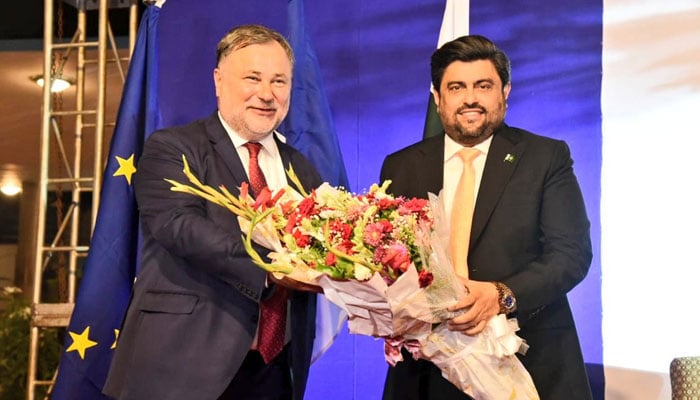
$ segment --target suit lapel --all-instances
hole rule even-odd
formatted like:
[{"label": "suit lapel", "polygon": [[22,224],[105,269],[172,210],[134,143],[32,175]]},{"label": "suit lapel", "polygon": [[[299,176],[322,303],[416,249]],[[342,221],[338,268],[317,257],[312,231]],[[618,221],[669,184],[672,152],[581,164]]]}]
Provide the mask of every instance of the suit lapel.
[{"label": "suit lapel", "polygon": [[500,198],[506,185],[519,164],[525,147],[521,141],[518,132],[505,126],[496,131],[490,146],[475,206],[472,226],[471,241],[472,245],[477,242]]},{"label": "suit lapel", "polygon": [[[320,179],[315,170],[309,171],[308,167],[311,166],[301,162],[303,155],[289,145],[281,141],[277,135],[278,134],[273,134],[284,169],[285,173],[293,166],[296,175],[303,187],[304,191],[308,192],[315,188],[321,184]],[[287,184],[296,190],[298,189],[295,183],[290,180],[289,176],[286,176]],[[297,155],[301,158],[296,158]]]},{"label": "suit lapel", "polygon": [[[291,155],[286,145],[278,138],[277,134],[273,133],[273,137],[276,143],[283,165],[285,172],[289,169],[292,161],[291,159]],[[289,177],[287,177],[287,183],[293,186],[293,183],[289,182]]]},{"label": "suit lapel", "polygon": [[428,139],[424,142],[425,146],[421,149],[424,159],[422,165],[425,167],[418,170],[418,177],[416,175],[415,186],[426,192],[434,193],[436,196],[442,189],[443,184],[444,162],[444,134],[432,139]]},{"label": "suit lapel", "polygon": [[[230,172],[233,179],[231,187],[228,182],[223,184],[227,187],[236,188],[240,187],[241,183],[248,181],[243,164],[228,135],[221,123],[216,113],[206,121],[206,129],[208,137],[217,153]],[[274,136],[285,171],[288,170],[292,162],[292,155],[289,147]],[[307,180],[305,176],[299,176],[303,183]],[[293,183],[287,178],[288,183],[293,187]],[[295,171],[299,174],[301,171]]]},{"label": "suit lapel", "polygon": [[[231,190],[236,187],[240,187],[241,183],[247,180],[247,176],[243,165],[229,137],[221,123],[216,113],[206,120],[206,128],[207,134],[214,148],[230,172],[234,182],[230,189]],[[228,183],[224,184],[229,187]]]}]

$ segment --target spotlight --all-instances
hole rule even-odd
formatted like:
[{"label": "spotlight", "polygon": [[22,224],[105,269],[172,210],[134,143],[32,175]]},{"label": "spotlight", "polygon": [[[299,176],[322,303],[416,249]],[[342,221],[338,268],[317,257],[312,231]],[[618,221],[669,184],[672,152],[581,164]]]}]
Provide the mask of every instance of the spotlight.
[{"label": "spotlight", "polygon": [[[52,93],[56,93],[61,92],[67,89],[74,84],[73,80],[66,77],[58,76],[52,79],[51,89],[50,89]],[[42,87],[44,86],[44,75],[36,75],[29,78],[39,86]]]}]

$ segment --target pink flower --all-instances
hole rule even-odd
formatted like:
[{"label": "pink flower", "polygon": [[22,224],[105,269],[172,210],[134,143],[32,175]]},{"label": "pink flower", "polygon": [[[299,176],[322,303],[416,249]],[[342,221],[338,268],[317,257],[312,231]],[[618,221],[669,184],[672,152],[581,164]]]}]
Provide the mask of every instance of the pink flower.
[{"label": "pink flower", "polygon": [[379,246],[383,240],[386,233],[390,233],[393,229],[393,226],[390,221],[384,220],[377,221],[379,222],[369,224],[365,227],[365,231],[363,239],[365,243],[371,246]]},{"label": "pink flower", "polygon": [[348,207],[347,212],[347,218],[348,222],[352,222],[357,220],[362,216],[369,206],[367,204],[361,203],[363,204],[353,204]]},{"label": "pink flower", "polygon": [[385,265],[393,269],[397,273],[402,273],[406,271],[411,263],[410,255],[406,245],[396,242],[385,247],[380,262]]}]

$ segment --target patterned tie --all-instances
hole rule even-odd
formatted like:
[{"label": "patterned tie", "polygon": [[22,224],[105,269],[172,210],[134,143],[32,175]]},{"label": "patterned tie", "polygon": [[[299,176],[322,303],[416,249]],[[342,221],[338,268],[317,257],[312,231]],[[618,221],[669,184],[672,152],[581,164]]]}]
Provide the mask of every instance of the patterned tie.
[{"label": "patterned tie", "polygon": [[[262,301],[261,306],[258,336],[258,350],[261,354],[266,364],[273,360],[280,352],[284,346],[286,327],[287,301],[287,289],[278,284],[274,289],[271,297]],[[250,185],[256,197],[263,188],[267,186],[266,180],[258,162],[258,155],[262,145],[256,142],[249,142],[244,145],[249,151],[250,158],[249,165],[249,175]]]},{"label": "patterned tie", "polygon": [[259,153],[262,147],[261,143],[255,142],[247,142],[244,146],[246,147],[249,153],[249,175],[250,185],[253,191],[254,195],[258,195],[267,185],[265,177],[259,165],[258,158]]},{"label": "patterned tie", "polygon": [[455,273],[465,279],[469,278],[468,261],[468,254],[472,221],[474,209],[474,195],[475,173],[472,161],[480,154],[479,150],[471,148],[464,148],[457,153],[463,164],[463,170],[457,186],[452,207],[451,218],[450,241],[450,253]]}]

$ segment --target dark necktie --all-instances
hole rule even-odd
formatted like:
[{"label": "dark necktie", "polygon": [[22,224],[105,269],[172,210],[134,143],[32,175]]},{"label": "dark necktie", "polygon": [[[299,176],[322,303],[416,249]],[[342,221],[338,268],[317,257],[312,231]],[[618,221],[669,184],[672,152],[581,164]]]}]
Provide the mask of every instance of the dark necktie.
[{"label": "dark necktie", "polygon": [[[287,292],[285,288],[280,285],[276,285],[271,296],[261,302],[261,311],[258,334],[258,350],[261,354],[266,364],[275,358],[284,347],[286,327],[287,301]],[[263,188],[267,186],[266,180],[258,162],[258,155],[262,146],[259,142],[249,142],[244,145],[249,151],[250,158],[249,165],[249,175],[250,185],[253,191],[254,195],[258,195]]]}]

